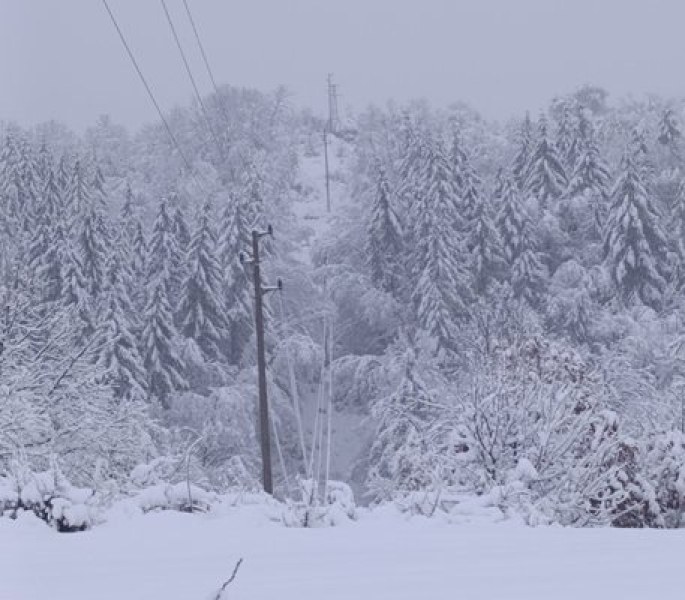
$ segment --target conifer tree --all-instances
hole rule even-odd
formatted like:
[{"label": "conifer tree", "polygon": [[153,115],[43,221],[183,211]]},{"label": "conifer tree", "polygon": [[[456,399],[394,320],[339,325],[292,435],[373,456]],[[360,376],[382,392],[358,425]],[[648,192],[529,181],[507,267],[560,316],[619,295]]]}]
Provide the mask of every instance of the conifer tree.
[{"label": "conifer tree", "polygon": [[577,111],[573,111],[572,105],[566,102],[559,121],[556,138],[556,146],[566,173],[572,172],[575,167],[581,148],[579,129],[579,124],[576,115]]},{"label": "conifer tree", "polygon": [[189,249],[191,240],[191,236],[189,228],[187,224],[185,214],[179,205],[177,206],[174,212],[173,219],[173,232],[176,238],[176,242],[181,256],[185,256]]},{"label": "conifer tree", "polygon": [[470,226],[468,245],[471,253],[471,266],[473,274],[474,288],[478,295],[484,295],[492,282],[499,280],[503,277],[506,267],[500,235],[493,220],[490,207],[484,198],[480,196],[474,210],[475,215]]},{"label": "conifer tree", "polygon": [[148,393],[160,403],[163,408],[168,408],[171,394],[175,391],[185,389],[188,385],[183,373],[183,364],[176,351],[175,346],[176,331],[167,294],[168,285],[165,280],[164,273],[158,273],[151,281],[149,298],[145,313],[145,321],[142,339],[143,357],[144,365],[147,375]]},{"label": "conifer tree", "polygon": [[91,206],[91,191],[87,179],[87,174],[80,160],[77,158],[73,166],[66,193],[67,199],[66,205],[73,215],[80,214]]},{"label": "conifer tree", "polygon": [[63,291],[63,272],[62,265],[67,263],[68,258],[67,246],[68,242],[65,236],[61,219],[56,219],[54,225],[50,230],[49,244],[46,251],[42,256],[36,268],[35,275],[40,282],[43,290],[43,300],[46,302],[56,302],[62,297]]},{"label": "conifer tree", "polygon": [[253,332],[253,311],[248,273],[238,259],[240,253],[251,247],[250,229],[246,217],[247,212],[243,206],[243,196],[235,196],[226,203],[221,220],[221,234],[218,241],[218,251],[223,275],[223,296],[225,300],[225,309],[230,325],[228,359],[233,364],[239,364],[245,347]]},{"label": "conifer tree", "polygon": [[401,275],[400,262],[403,256],[403,243],[401,226],[393,202],[393,197],[385,169],[379,161],[376,167],[376,186],[367,233],[367,248],[368,264],[372,280],[378,288],[388,293],[397,294],[401,288]]},{"label": "conifer tree", "polygon": [[80,217],[80,230],[78,234],[78,248],[80,255],[81,272],[88,292],[94,299],[98,298],[105,286],[106,269],[108,260],[106,246],[99,225],[102,221],[102,215],[98,214],[95,207],[91,207]]},{"label": "conifer tree", "polygon": [[539,122],[537,144],[532,154],[526,176],[525,191],[537,199],[543,209],[548,207],[551,202],[561,197],[567,186],[567,178],[556,148],[549,138],[547,128],[547,122],[543,115]]},{"label": "conifer tree", "polygon": [[666,108],[663,113],[659,125],[658,142],[667,147],[673,152],[677,154],[678,152],[678,145],[682,138],[682,133],[680,125],[674,112],[671,108]]},{"label": "conifer tree", "polygon": [[12,212],[24,231],[29,233],[34,230],[38,204],[41,194],[40,190],[41,184],[38,174],[38,168],[33,150],[27,140],[23,140],[19,147],[19,163],[15,174],[16,180],[15,187],[16,191],[14,208]]},{"label": "conifer tree", "polygon": [[523,190],[526,182],[526,178],[529,168],[530,162],[535,145],[533,125],[530,118],[530,114],[527,113],[522,123],[519,134],[517,151],[512,164],[512,173],[519,189]]},{"label": "conifer tree", "polygon": [[149,280],[162,276],[162,280],[167,287],[166,293],[167,301],[173,307],[177,306],[182,280],[180,269],[181,263],[183,258],[177,243],[177,239],[174,233],[172,220],[169,214],[167,199],[162,199],[154,222],[151,236],[148,247],[147,267]]},{"label": "conifer tree", "polygon": [[93,320],[93,299],[90,293],[89,287],[83,272],[81,254],[75,240],[67,240],[65,243],[60,272],[62,304],[78,319],[77,330],[75,337],[78,343],[83,343],[95,330],[95,324]]},{"label": "conifer tree", "polygon": [[608,198],[610,183],[610,175],[608,167],[600,154],[599,149],[594,139],[589,139],[584,145],[570,179],[567,194],[571,197],[589,194],[592,200],[595,225],[598,232],[602,232],[608,206]]},{"label": "conifer tree", "polygon": [[536,248],[534,227],[520,199],[520,195],[511,179],[506,178],[502,180],[500,191],[500,211],[497,218],[497,223],[502,239],[504,256],[510,268],[512,289],[517,297],[524,298],[534,307],[538,304],[544,292],[546,272]]},{"label": "conifer tree", "polygon": [[441,147],[438,143],[433,143],[429,149],[426,178],[424,182],[424,191],[418,201],[414,237],[416,244],[413,268],[415,283],[412,297],[419,325],[430,334],[437,343],[439,349],[453,349],[455,342],[455,322],[467,317],[470,298],[470,284],[466,258],[467,254],[463,237],[465,226],[460,211],[461,202],[457,192],[453,173]]},{"label": "conifer tree", "polygon": [[212,224],[212,211],[210,203],[206,201],[199,216],[196,229],[191,240],[188,255],[188,274],[184,284],[179,311],[182,334],[196,342],[207,358],[217,360],[221,354],[222,341],[226,338],[227,320],[221,300],[221,267],[215,255],[217,243]]},{"label": "conifer tree", "polygon": [[628,152],[623,160],[622,171],[615,184],[611,194],[611,203],[605,229],[604,244],[605,259],[612,279],[624,302],[630,303],[637,301],[656,309],[660,307],[668,276],[667,269],[667,243],[659,223],[660,219],[656,209],[644,186],[641,171],[632,152]]},{"label": "conifer tree", "polygon": [[[401,209],[401,217],[403,221],[411,213],[418,195],[421,180],[425,164],[422,139],[407,114],[403,120],[402,143],[401,152],[398,169],[398,177],[397,196]],[[411,228],[405,228],[405,234],[411,234]]]},{"label": "conifer tree", "polygon": [[116,399],[139,400],[147,398],[147,381],[142,357],[139,352],[134,330],[133,318],[136,313],[128,294],[128,287],[123,269],[119,262],[119,257],[113,255],[108,275],[109,285],[107,289],[102,338],[96,354],[96,360],[98,367],[98,380],[112,388]]},{"label": "conifer tree", "polygon": [[60,204],[62,208],[69,206],[70,199],[69,195],[70,191],[70,184],[72,175],[70,169],[69,162],[67,156],[63,154],[60,158],[56,172],[56,184],[59,194]]},{"label": "conifer tree", "polygon": [[463,147],[463,145],[460,132],[456,123],[452,123],[452,137],[450,149],[450,162],[454,175],[458,192],[463,193],[464,182],[463,175],[463,171],[467,165],[468,161],[468,157]]}]

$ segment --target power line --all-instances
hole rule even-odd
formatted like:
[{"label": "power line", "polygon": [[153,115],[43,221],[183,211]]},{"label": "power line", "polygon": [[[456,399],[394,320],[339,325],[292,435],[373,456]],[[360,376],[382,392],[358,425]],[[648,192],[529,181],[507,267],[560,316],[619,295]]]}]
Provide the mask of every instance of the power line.
[{"label": "power line", "polygon": [[187,15],[192,27],[202,58],[215,92],[218,97],[219,91],[215,79],[206,54],[197,28],[188,4],[187,0],[183,0],[183,2]]},{"label": "power line", "polygon": [[221,99],[218,87],[200,36],[187,0],[182,0],[190,23],[207,72],[213,87],[216,97],[217,104],[224,120],[224,125],[228,131],[230,127],[230,122]]},{"label": "power line", "polygon": [[184,51],[165,0],[161,0],[161,4],[184,65],[187,74],[192,86],[197,99],[207,127],[215,142],[220,153],[222,152],[222,145],[211,124],[209,116],[196,83],[193,73]]},{"label": "power line", "polygon": [[205,194],[204,188],[196,176],[190,163],[180,146],[151,89],[119,25],[107,1],[108,0],[102,0],[104,6],[107,11],[114,26],[125,49],[159,116],[173,144],[176,148],[191,176],[202,193]]}]

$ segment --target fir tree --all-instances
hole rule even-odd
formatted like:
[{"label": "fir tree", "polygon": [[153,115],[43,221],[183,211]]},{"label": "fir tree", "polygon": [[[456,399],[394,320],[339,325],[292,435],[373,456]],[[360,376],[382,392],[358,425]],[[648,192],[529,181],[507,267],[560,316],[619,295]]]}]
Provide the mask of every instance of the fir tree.
[{"label": "fir tree", "polygon": [[680,125],[673,110],[671,108],[667,108],[663,113],[659,125],[658,142],[667,147],[673,152],[677,154],[678,152],[678,145],[682,137],[682,133]]},{"label": "fir tree", "polygon": [[556,137],[556,146],[566,173],[572,172],[575,167],[578,156],[581,150],[581,143],[579,137],[579,124],[571,104],[567,103],[562,111]]},{"label": "fir tree", "polygon": [[592,200],[595,225],[598,232],[602,231],[606,217],[610,180],[609,170],[599,151],[597,144],[593,139],[589,139],[583,148],[582,152],[577,161],[568,186],[567,195],[571,197],[589,194]]},{"label": "fir tree", "polygon": [[221,234],[218,241],[218,251],[222,270],[224,274],[223,285],[226,310],[230,325],[228,360],[233,364],[239,364],[245,347],[253,333],[253,316],[252,301],[247,271],[238,259],[240,253],[251,247],[250,228],[245,216],[247,212],[242,205],[241,196],[229,199],[226,204],[221,220]]},{"label": "fir tree", "polygon": [[611,202],[605,230],[604,243],[605,259],[614,284],[625,302],[639,301],[656,309],[660,307],[663,293],[667,282],[667,243],[659,225],[659,216],[644,186],[640,169],[630,151],[624,158],[621,173],[611,193]]},{"label": "fir tree", "polygon": [[74,163],[66,193],[67,197],[67,205],[72,214],[80,214],[91,206],[91,191],[87,179],[87,175],[81,161],[77,159]]},{"label": "fir tree", "polygon": [[109,284],[104,314],[102,339],[96,354],[96,360],[98,367],[98,380],[112,388],[116,399],[136,399],[141,400],[147,398],[147,383],[143,360],[139,352],[132,319],[136,313],[129,298],[124,272],[115,254],[108,275]]},{"label": "fir tree", "polygon": [[452,125],[452,137],[450,151],[450,162],[454,175],[458,191],[463,193],[464,182],[463,175],[463,171],[467,165],[468,161],[468,157],[463,147],[461,136],[461,134],[455,121]]},{"label": "fir tree", "polygon": [[191,240],[188,253],[189,271],[184,286],[179,310],[182,334],[195,341],[206,356],[215,360],[220,356],[222,341],[226,338],[227,320],[221,300],[221,266],[215,257],[216,239],[212,225],[212,213],[211,206],[208,201],[203,207],[198,219],[197,228]]},{"label": "fir tree", "polygon": [[148,391],[149,395],[157,400],[163,408],[168,408],[170,396],[174,391],[184,389],[188,386],[183,373],[183,365],[175,349],[176,332],[167,295],[168,284],[161,272],[152,280],[149,298],[145,313],[145,323],[142,337],[143,357],[144,366],[147,374]]},{"label": "fir tree", "polygon": [[536,244],[533,225],[520,199],[519,193],[510,179],[502,179],[500,191],[500,211],[497,218],[497,223],[502,239],[504,256],[511,270],[511,284],[516,296],[526,299],[533,307],[539,303],[545,284],[545,269],[536,250]]},{"label": "fir tree", "polygon": [[388,293],[397,294],[401,288],[401,273],[400,264],[403,254],[403,246],[402,229],[393,204],[393,197],[384,167],[379,162],[376,167],[377,173],[376,184],[367,236],[367,248],[368,264],[372,280],[378,288]]},{"label": "fir tree", "polygon": [[107,264],[107,252],[100,225],[103,217],[96,211],[95,207],[91,207],[80,219],[80,230],[78,236],[78,248],[80,255],[81,272],[87,289],[93,298],[97,298],[104,289]]},{"label": "fir tree", "polygon": [[439,349],[453,349],[456,341],[455,322],[467,316],[470,297],[470,283],[465,260],[467,253],[462,239],[464,224],[459,211],[461,202],[457,192],[452,170],[438,143],[429,148],[425,186],[417,207],[414,239],[416,243],[414,268],[415,284],[412,296],[418,322],[436,341]]},{"label": "fir tree", "polygon": [[567,186],[567,181],[564,169],[554,144],[550,141],[547,130],[547,120],[541,116],[538,129],[538,141],[530,160],[526,176],[525,190],[539,201],[541,208],[547,208],[550,202],[561,197]]},{"label": "fir tree", "polygon": [[176,243],[181,256],[185,256],[189,249],[191,240],[191,236],[189,228],[187,224],[185,214],[179,205],[174,211],[173,220],[173,232],[176,239]]},{"label": "fir tree", "polygon": [[[397,196],[401,209],[401,218],[410,214],[412,210],[419,192],[419,187],[425,165],[424,154],[424,145],[418,133],[412,123],[408,115],[405,115],[403,120],[402,143],[399,165],[397,169],[398,175]],[[411,228],[405,228],[405,234],[409,234]]]},{"label": "fir tree", "polygon": [[93,171],[93,178],[91,184],[91,196],[103,211],[107,209],[107,193],[105,187],[105,178],[99,165],[96,161]]},{"label": "fir tree", "polygon": [[161,277],[167,287],[167,300],[172,307],[177,306],[182,280],[180,269],[183,257],[177,243],[173,228],[173,223],[168,211],[168,203],[165,199],[161,199],[148,247],[147,267],[149,280]]},{"label": "fir tree", "polygon": [[519,134],[517,151],[512,164],[512,174],[519,188],[523,190],[526,182],[526,178],[529,168],[531,158],[535,145],[533,126],[528,112],[521,126]]},{"label": "fir tree", "polygon": [[480,197],[475,207],[475,215],[470,226],[468,245],[471,253],[471,266],[473,274],[474,288],[478,295],[484,295],[492,282],[501,279],[505,271],[506,265],[503,252],[501,238],[493,220],[490,208],[484,198]]},{"label": "fir tree", "polygon": [[78,343],[83,343],[95,330],[95,325],[93,319],[93,301],[83,270],[79,249],[74,241],[65,242],[59,278],[61,282],[61,295],[62,303],[78,320],[77,330],[75,337]]}]

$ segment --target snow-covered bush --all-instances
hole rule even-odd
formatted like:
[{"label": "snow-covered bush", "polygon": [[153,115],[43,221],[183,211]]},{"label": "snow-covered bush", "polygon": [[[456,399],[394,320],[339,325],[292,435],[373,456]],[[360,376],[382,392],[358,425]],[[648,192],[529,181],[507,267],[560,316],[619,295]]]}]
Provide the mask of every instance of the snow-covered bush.
[{"label": "snow-covered bush", "polygon": [[56,466],[48,471],[35,473],[19,463],[14,461],[10,474],[0,477],[0,517],[16,518],[21,511],[29,511],[60,532],[84,531],[98,520],[98,500],[94,490],[72,486]]},{"label": "snow-covered bush", "polygon": [[300,479],[299,483],[301,496],[300,500],[287,500],[282,512],[281,521],[286,527],[303,527],[307,528],[337,526],[356,519],[356,505],[353,492],[345,482],[330,480],[324,485],[308,479]]}]

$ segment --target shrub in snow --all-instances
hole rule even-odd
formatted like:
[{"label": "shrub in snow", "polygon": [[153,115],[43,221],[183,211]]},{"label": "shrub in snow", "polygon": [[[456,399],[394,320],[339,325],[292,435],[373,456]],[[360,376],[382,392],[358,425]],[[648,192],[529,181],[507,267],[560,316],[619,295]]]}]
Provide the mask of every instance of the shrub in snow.
[{"label": "shrub in snow", "polygon": [[656,500],[660,510],[664,527],[680,527],[682,523],[682,513],[685,506],[685,435],[679,431],[670,431],[653,437],[646,445],[644,452],[644,469],[646,476],[655,488]]},{"label": "shrub in snow", "polygon": [[[356,518],[356,505],[352,490],[346,483],[338,481],[328,481],[323,490],[316,481],[303,479],[299,481],[302,498],[300,501],[287,500],[281,519],[284,525],[288,527],[326,527],[340,525]],[[325,495],[320,499],[319,494]]]},{"label": "shrub in snow", "polygon": [[159,484],[147,487],[134,496],[134,503],[144,512],[149,512],[161,510],[174,510],[182,512],[207,512],[213,504],[218,503],[218,496],[195,485],[186,483],[178,483],[174,484]]},{"label": "shrub in snow", "polygon": [[16,465],[12,473],[0,478],[0,516],[16,518],[21,511],[30,511],[60,532],[72,532],[85,530],[95,522],[97,505],[94,490],[74,487],[66,479],[58,469],[54,468],[50,471],[35,473]]}]

